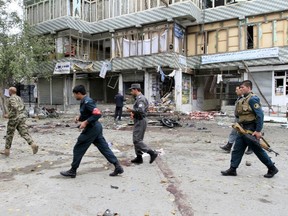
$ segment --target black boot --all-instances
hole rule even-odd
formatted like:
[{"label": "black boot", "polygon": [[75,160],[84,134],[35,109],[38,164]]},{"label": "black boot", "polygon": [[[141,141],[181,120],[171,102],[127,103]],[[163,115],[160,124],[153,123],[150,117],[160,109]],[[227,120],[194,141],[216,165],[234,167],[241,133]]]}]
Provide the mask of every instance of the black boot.
[{"label": "black boot", "polygon": [[246,152],[244,153],[248,155],[249,155],[253,153],[253,151],[248,145],[248,148]]},{"label": "black boot", "polygon": [[235,168],[230,167],[229,169],[225,171],[221,171],[221,174],[225,176],[237,176],[237,173]]},{"label": "black boot", "polygon": [[132,162],[130,163],[141,164],[143,163],[143,159],[141,155],[137,155],[137,157],[130,161]]},{"label": "black boot", "polygon": [[279,170],[273,165],[272,167],[268,168],[268,170],[267,174],[264,175],[265,178],[271,178],[276,174],[277,174]]},{"label": "black boot", "polygon": [[61,171],[60,174],[66,177],[68,177],[75,178],[76,176],[76,170],[72,168],[70,170],[66,171]]},{"label": "black boot", "polygon": [[156,151],[150,150],[146,152],[150,155],[150,162],[148,163],[152,164],[156,158],[157,158],[158,154]]},{"label": "black boot", "polygon": [[226,145],[222,146],[220,146],[220,148],[229,153],[230,153],[233,143],[229,143],[229,141]]},{"label": "black boot", "polygon": [[124,171],[120,164],[118,163],[120,162],[118,162],[114,164],[115,168],[113,172],[108,175],[110,176],[116,176],[123,173]]}]

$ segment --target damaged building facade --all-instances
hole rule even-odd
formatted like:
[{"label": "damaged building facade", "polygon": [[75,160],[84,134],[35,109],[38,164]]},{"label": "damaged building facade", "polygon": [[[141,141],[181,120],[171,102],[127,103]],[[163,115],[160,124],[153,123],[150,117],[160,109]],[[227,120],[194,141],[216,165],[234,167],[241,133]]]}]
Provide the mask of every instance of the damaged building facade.
[{"label": "damaged building facade", "polygon": [[33,26],[38,34],[52,36],[55,40],[55,52],[50,55],[51,62],[50,66],[51,75],[50,79],[38,77],[38,104],[67,106],[77,104],[71,93],[72,88],[76,83],[85,85],[90,96],[98,102],[109,103],[114,102],[114,96],[119,91],[129,95],[129,86],[135,82],[140,83],[143,87],[143,91],[150,103],[156,105],[164,102],[174,106],[177,111],[208,110],[220,109],[222,105],[233,104],[236,96],[234,92],[235,86],[244,79],[253,79],[255,84],[254,92],[262,94],[265,102],[272,106],[286,106],[288,100],[288,2],[284,0],[254,0],[250,1],[230,0],[24,0],[25,8],[25,15],[27,22]]}]

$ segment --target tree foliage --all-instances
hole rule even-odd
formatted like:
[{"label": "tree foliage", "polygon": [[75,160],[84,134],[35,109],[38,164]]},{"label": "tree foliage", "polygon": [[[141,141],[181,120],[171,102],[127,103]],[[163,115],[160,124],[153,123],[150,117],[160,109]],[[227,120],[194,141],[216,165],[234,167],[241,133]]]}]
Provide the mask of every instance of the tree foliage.
[{"label": "tree foliage", "polygon": [[[37,76],[37,73],[39,73],[39,65],[43,65],[48,59],[49,54],[54,51],[54,43],[52,38],[47,36],[43,36],[37,35],[33,33],[33,28],[19,18],[17,12],[11,12],[7,11],[7,1],[0,0],[0,12],[1,16],[0,23],[0,78],[2,86],[7,84],[10,85],[24,79],[29,79],[33,76]],[[11,29],[19,29],[18,33],[11,33]]]},{"label": "tree foliage", "polygon": [[[0,0],[0,91],[1,89],[0,96],[1,97],[0,104],[1,108],[5,110],[3,106],[3,94],[4,88],[18,83],[22,80],[29,80],[33,77],[37,76],[40,72],[43,74],[47,73],[43,65],[48,62],[48,57],[54,50],[54,42],[52,38],[48,36],[42,36],[34,34],[32,25],[31,27],[20,18],[17,12],[8,11],[8,6],[11,1],[9,0]],[[17,29],[17,34],[13,30]]]}]

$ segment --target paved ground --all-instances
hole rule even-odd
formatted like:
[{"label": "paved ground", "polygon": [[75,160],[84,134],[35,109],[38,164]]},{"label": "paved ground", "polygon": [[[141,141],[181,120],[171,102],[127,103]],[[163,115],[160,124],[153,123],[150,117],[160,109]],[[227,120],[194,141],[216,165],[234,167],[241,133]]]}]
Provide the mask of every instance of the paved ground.
[{"label": "paved ground", "polygon": [[[144,157],[144,165],[134,165],[129,162],[134,156],[132,141],[132,126],[114,126],[111,117],[106,117],[102,119],[105,128],[104,133],[106,140],[113,143],[112,148],[122,164],[125,170],[124,174],[118,177],[112,177],[108,175],[113,169],[95,147],[91,146],[81,163],[77,177],[73,179],[65,178],[59,175],[60,171],[68,169],[71,163],[73,146],[79,134],[78,130],[69,118],[38,120],[29,119],[30,131],[32,136],[40,146],[40,150],[37,155],[33,155],[29,147],[17,133],[15,137],[10,158],[0,155],[0,215],[50,216],[75,215],[102,215],[106,208],[122,216],[166,216],[219,215],[223,216],[238,215],[268,216],[272,215],[283,216],[287,215],[288,186],[287,179],[288,175],[287,166],[287,128],[281,128],[279,124],[265,124],[266,138],[281,155],[277,157],[269,153],[280,172],[273,178],[268,180],[262,177],[268,171],[254,155],[245,155],[239,168],[237,177],[225,177],[220,175],[220,171],[229,168],[230,155],[222,152],[218,145],[225,143],[230,130],[231,118],[223,117],[208,121],[195,120],[191,121],[182,116],[182,127],[170,129],[166,127],[149,125],[145,140],[153,148],[162,152],[154,164],[149,164],[149,157]],[[4,137],[6,128],[0,126],[0,138]],[[1,119],[0,125],[6,125],[6,121]],[[130,120],[125,119],[120,123],[125,124]],[[245,166],[246,161],[250,162],[252,166]]]}]

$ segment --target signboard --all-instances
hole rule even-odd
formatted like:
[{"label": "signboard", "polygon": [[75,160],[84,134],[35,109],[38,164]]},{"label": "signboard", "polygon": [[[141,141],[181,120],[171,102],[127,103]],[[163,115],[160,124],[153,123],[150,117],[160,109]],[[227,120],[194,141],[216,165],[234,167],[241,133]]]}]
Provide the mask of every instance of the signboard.
[{"label": "signboard", "polygon": [[203,64],[207,64],[225,62],[240,61],[245,60],[249,60],[267,58],[272,58],[279,57],[279,49],[280,48],[277,47],[273,48],[268,48],[262,49],[248,50],[237,52],[224,53],[220,54],[202,56],[201,59],[201,63]]},{"label": "signboard", "polygon": [[100,72],[99,76],[102,78],[105,78],[106,74],[108,70],[111,70],[111,62],[103,62]]},{"label": "signboard", "polygon": [[71,67],[71,63],[69,62],[58,62],[60,63],[56,63],[53,74],[69,74],[70,72]]}]

